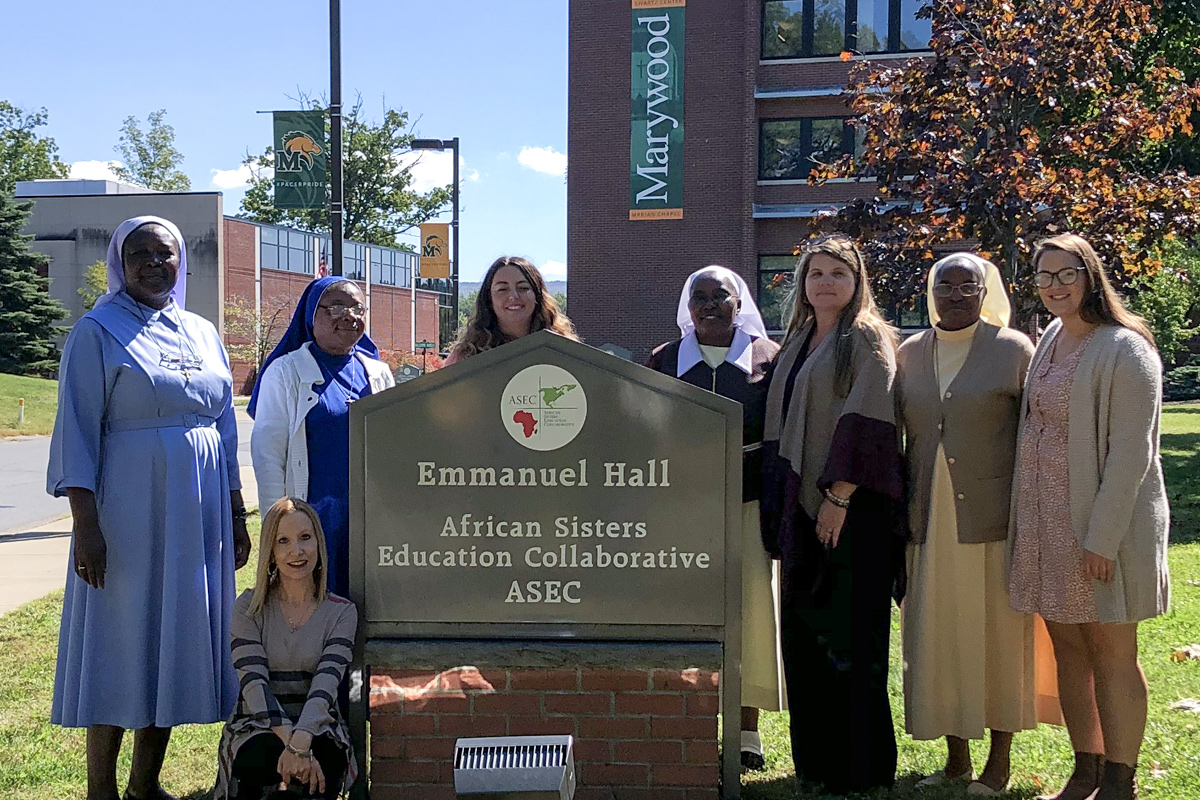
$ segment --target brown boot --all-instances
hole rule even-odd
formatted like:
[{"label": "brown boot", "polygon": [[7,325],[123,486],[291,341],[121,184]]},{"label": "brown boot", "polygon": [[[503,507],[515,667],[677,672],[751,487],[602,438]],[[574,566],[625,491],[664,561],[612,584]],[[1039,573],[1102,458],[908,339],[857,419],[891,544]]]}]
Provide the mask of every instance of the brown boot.
[{"label": "brown boot", "polygon": [[1056,794],[1039,796],[1036,800],[1088,800],[1093,797],[1100,785],[1101,766],[1104,760],[1102,754],[1075,752],[1075,765],[1073,773],[1062,790]]},{"label": "brown boot", "polygon": [[1117,762],[1105,761],[1104,769],[1099,791],[1096,796],[1095,800],[1137,800],[1138,796],[1136,781],[1136,765],[1132,766]]}]

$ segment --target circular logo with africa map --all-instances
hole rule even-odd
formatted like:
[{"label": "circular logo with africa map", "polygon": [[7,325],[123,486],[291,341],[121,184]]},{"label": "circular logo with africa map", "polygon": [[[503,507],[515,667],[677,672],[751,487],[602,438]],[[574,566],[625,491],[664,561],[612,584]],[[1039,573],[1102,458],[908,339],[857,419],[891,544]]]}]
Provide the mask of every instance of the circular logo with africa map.
[{"label": "circular logo with africa map", "polygon": [[501,400],[501,416],[505,428],[514,439],[527,448],[538,451],[551,451],[562,447],[571,442],[583,427],[587,412],[586,395],[580,383],[571,373],[557,366],[542,364],[528,367],[519,372],[508,382]]}]

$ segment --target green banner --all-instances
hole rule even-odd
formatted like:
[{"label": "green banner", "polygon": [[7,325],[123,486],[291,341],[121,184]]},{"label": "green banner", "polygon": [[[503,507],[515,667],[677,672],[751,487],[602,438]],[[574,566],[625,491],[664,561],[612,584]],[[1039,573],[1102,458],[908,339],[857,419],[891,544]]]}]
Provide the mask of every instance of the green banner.
[{"label": "green banner", "polygon": [[274,207],[279,208],[324,208],[327,202],[327,149],[325,131],[325,111],[274,112],[274,145],[275,155],[274,178]]},{"label": "green banner", "polygon": [[683,219],[684,73],[684,40],[685,0],[632,0],[631,119],[630,184],[630,220]]}]

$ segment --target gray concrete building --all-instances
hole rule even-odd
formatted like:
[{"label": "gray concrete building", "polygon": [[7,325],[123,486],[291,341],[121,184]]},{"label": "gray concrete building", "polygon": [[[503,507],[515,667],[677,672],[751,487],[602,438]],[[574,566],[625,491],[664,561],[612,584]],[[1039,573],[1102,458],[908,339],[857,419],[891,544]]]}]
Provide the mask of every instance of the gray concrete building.
[{"label": "gray concrete building", "polygon": [[104,261],[113,230],[125,219],[141,215],[157,215],[174,221],[187,241],[188,273],[187,309],[199,314],[223,331],[224,264],[222,195],[218,192],[160,193],[109,181],[44,180],[17,183],[15,195],[18,200],[35,200],[33,212],[24,233],[34,237],[31,248],[49,257],[50,294],[72,312],[65,324],[73,325],[85,312],[78,290],[83,287],[87,268],[97,261]]}]

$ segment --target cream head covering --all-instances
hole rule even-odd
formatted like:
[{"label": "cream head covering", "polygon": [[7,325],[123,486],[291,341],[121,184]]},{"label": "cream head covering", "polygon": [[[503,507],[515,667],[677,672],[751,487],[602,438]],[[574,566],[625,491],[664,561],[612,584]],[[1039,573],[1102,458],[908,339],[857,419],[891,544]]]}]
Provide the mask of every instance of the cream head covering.
[{"label": "cream head covering", "polygon": [[740,302],[740,309],[734,320],[734,327],[743,331],[752,337],[759,338],[768,338],[764,323],[747,284],[738,274],[723,266],[711,265],[693,272],[684,283],[677,311],[677,324],[683,338],[695,330],[688,305],[693,282],[701,275],[712,275],[719,280],[729,280],[736,288]]},{"label": "cream head covering", "polygon": [[927,296],[928,314],[932,325],[937,327],[940,317],[936,309],[934,290],[938,272],[946,267],[966,264],[977,268],[983,273],[985,294],[980,316],[980,321],[1002,328],[1008,326],[1011,316],[1011,307],[998,269],[992,262],[973,253],[965,252],[957,252],[940,259],[930,268],[927,280]]}]

